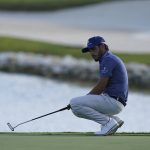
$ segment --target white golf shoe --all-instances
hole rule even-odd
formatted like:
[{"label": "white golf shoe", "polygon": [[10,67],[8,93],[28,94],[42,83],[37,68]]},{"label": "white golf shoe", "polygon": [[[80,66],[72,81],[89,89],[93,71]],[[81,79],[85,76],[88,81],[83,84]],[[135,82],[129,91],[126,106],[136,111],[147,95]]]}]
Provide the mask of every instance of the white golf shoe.
[{"label": "white golf shoe", "polygon": [[117,130],[119,127],[119,125],[115,119],[111,118],[110,118],[109,122],[104,125],[101,126],[101,131],[95,132],[95,135],[103,136],[108,135],[114,134]]},{"label": "white golf shoe", "polygon": [[119,129],[124,123],[124,121],[120,119],[120,118],[116,116],[112,116],[112,118],[116,120],[119,126]]}]

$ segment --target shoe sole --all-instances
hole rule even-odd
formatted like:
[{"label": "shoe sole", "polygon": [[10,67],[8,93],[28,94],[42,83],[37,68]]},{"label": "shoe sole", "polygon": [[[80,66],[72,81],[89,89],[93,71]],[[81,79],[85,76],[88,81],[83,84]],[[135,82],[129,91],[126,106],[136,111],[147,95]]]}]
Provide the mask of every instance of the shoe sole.
[{"label": "shoe sole", "polygon": [[112,135],[116,132],[118,128],[121,128],[124,123],[124,121],[120,120],[122,121],[118,122],[118,125],[116,125],[109,130],[106,134],[96,134],[94,135],[101,136]]},{"label": "shoe sole", "polygon": [[124,123],[125,122],[121,120],[118,124],[118,126],[116,126],[110,129],[106,134],[107,135],[111,135],[115,133],[118,129],[118,128],[122,127],[122,126]]},{"label": "shoe sole", "polygon": [[119,128],[122,127],[123,123],[124,125],[124,121],[120,120],[122,121],[118,122],[119,126]]},{"label": "shoe sole", "polygon": [[118,122],[118,128],[117,127],[115,131],[114,129],[113,132],[108,135],[110,135],[114,134],[117,130],[117,129],[122,127],[122,126],[124,123],[124,121],[120,120],[122,121]]},{"label": "shoe sole", "polygon": [[111,135],[115,133],[119,127],[119,125],[117,125],[113,127],[104,135]]},{"label": "shoe sole", "polygon": [[103,134],[94,134],[98,136],[103,136],[112,135],[114,132],[115,134],[115,132],[119,127],[119,125],[116,125],[112,127],[107,133]]}]

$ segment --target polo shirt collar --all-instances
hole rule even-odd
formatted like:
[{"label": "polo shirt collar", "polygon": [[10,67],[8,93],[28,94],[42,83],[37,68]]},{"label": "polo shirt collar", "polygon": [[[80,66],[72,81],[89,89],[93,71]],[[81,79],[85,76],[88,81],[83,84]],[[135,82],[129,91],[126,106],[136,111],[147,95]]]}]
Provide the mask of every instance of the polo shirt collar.
[{"label": "polo shirt collar", "polygon": [[111,51],[110,53],[108,49],[102,56],[99,60],[99,63],[101,63],[104,57],[111,53]]}]

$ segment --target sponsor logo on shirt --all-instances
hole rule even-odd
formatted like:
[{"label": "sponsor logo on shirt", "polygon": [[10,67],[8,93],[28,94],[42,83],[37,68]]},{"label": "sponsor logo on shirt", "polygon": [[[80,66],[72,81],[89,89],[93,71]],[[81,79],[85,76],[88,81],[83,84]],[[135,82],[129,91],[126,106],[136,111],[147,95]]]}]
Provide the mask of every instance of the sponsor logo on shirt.
[{"label": "sponsor logo on shirt", "polygon": [[103,73],[107,73],[108,71],[107,67],[103,67],[101,71]]}]

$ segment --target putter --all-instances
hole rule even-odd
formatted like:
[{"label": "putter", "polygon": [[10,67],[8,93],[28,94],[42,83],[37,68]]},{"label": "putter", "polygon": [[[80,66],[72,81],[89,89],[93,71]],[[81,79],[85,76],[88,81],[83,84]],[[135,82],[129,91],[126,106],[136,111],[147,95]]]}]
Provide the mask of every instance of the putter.
[{"label": "putter", "polygon": [[7,123],[7,124],[11,131],[14,131],[14,129],[21,125],[35,120],[49,115],[62,111],[65,110],[69,109],[67,110],[71,109],[71,106],[69,105],[66,106],[68,107],[65,107],[56,111],[43,115],[32,119],[24,122],[20,123],[13,127],[10,123]]}]

